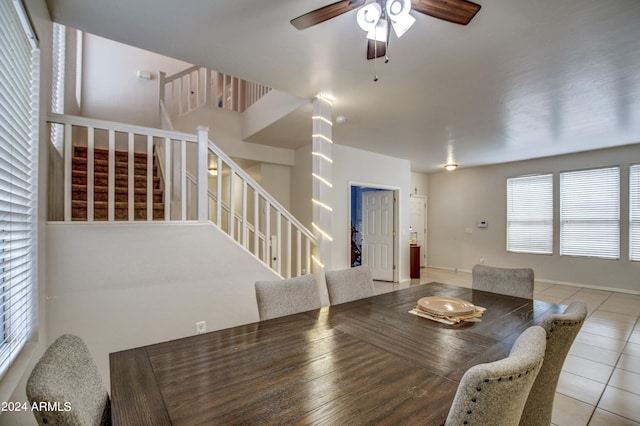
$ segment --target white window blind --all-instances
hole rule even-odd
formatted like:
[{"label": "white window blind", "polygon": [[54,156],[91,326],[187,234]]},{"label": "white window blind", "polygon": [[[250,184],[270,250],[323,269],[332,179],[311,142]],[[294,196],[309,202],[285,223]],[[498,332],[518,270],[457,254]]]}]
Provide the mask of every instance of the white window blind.
[{"label": "white window blind", "polygon": [[560,244],[560,255],[587,256],[614,259],[619,259],[620,235],[620,172],[619,167],[606,168],[560,173],[560,219],[561,223]]},{"label": "white window blind", "polygon": [[551,174],[528,176],[507,179],[507,251],[516,252],[542,254],[551,254],[553,250],[553,178]]},{"label": "white window blind", "polygon": [[630,208],[630,225],[629,229],[630,239],[630,260],[635,261],[640,261],[640,164],[630,166],[630,196],[629,200]]},{"label": "white window blind", "polygon": [[32,333],[34,317],[33,313],[35,272],[33,271],[37,236],[34,220],[37,216],[36,193],[37,176],[35,159],[37,154],[38,71],[39,67],[39,54],[34,36],[19,0],[0,0],[0,376],[5,373]]}]

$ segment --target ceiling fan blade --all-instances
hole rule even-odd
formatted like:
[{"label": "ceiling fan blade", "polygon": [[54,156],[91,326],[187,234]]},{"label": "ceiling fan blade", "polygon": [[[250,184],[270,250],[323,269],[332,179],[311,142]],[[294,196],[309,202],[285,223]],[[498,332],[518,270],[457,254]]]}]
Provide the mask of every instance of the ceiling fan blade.
[{"label": "ceiling fan blade", "polygon": [[350,11],[360,6],[365,3],[365,0],[343,0],[328,5],[305,14],[291,20],[290,23],[299,30],[302,30],[333,18]]},{"label": "ceiling fan blade", "polygon": [[467,25],[480,9],[481,5],[465,0],[412,0],[412,10],[414,10],[439,19],[463,25]]},{"label": "ceiling fan blade", "polygon": [[386,43],[369,39],[367,39],[368,43],[367,48],[367,59],[370,60],[375,58],[382,57],[386,55]]}]

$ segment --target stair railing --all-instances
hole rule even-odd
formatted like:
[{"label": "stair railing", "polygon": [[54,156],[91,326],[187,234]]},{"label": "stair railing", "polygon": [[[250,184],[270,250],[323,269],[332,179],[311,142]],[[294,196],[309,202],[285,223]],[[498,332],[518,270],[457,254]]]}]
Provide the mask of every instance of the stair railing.
[{"label": "stair railing", "polygon": [[[147,154],[145,188],[154,188],[154,151],[161,146],[166,154],[164,168],[178,178],[174,180],[165,179],[162,189],[165,201],[172,198],[171,193],[176,190],[181,203],[172,211],[171,203],[164,202],[163,220],[186,220],[186,197],[182,196],[186,187],[186,156],[187,146],[192,145],[197,151],[199,143],[206,156],[208,139],[206,132],[195,135],[74,116],[50,113],[48,117],[48,123],[63,125],[63,221],[70,223],[73,219],[73,202],[74,180],[72,164],[74,146],[87,147],[86,186],[86,221],[91,222],[95,221],[95,200],[94,193],[96,177],[94,158],[96,149],[108,150],[108,178],[107,217],[99,220],[110,222],[116,221],[115,210],[116,151],[127,153],[127,216],[125,221],[136,221],[141,220],[136,213],[135,191],[136,187],[134,158],[137,153]],[[146,212],[143,216],[146,221],[154,221],[154,202],[153,191],[146,191],[147,195],[144,205]],[[198,186],[198,192],[203,194],[201,198],[204,204],[198,208],[197,220],[207,220],[206,203],[206,184]],[[200,182],[206,182],[206,163],[203,177]],[[178,188],[171,182],[182,182]]]},{"label": "stair railing", "polygon": [[[315,236],[240,167],[208,139],[208,130],[200,127],[195,135],[171,131],[52,113],[47,117],[50,125],[59,124],[63,130],[63,222],[73,222],[73,181],[72,166],[74,145],[86,146],[87,153],[86,172],[86,222],[154,221],[153,191],[148,191],[144,207],[146,214],[139,215],[139,209],[135,201],[134,156],[138,153],[146,153],[146,188],[154,188],[154,162],[159,162],[155,152],[162,152],[162,166],[164,177],[162,187],[164,203],[162,221],[211,221],[246,250],[285,278],[311,272],[311,246],[317,244]],[[94,186],[96,175],[94,168],[94,156],[97,149],[108,149],[108,215],[104,218],[95,218]],[[127,153],[127,219],[117,218],[115,214],[115,183],[116,151]]]},{"label": "stair railing", "polygon": [[231,111],[243,112],[259,99],[268,93],[271,89],[264,85],[198,66],[193,66],[173,75],[167,77],[165,72],[159,72],[159,100],[164,103],[168,117],[174,117],[181,116],[201,107],[211,105]]},{"label": "stair railing", "polygon": [[217,225],[239,244],[285,278],[296,276],[311,272],[311,248],[318,243],[314,235],[237,164],[210,140],[208,145],[209,177],[209,220]]}]

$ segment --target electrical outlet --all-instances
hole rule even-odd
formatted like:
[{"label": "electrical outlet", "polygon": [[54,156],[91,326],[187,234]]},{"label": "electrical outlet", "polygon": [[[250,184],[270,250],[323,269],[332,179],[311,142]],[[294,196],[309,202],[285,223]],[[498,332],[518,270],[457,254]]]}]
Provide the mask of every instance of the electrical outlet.
[{"label": "electrical outlet", "polygon": [[207,330],[206,325],[206,321],[200,321],[195,323],[196,333],[197,334],[207,333],[206,332]]}]

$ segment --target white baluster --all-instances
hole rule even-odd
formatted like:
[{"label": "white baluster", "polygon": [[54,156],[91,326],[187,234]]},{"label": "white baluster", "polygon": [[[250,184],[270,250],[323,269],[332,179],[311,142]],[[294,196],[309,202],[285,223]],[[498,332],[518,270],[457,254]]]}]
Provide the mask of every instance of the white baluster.
[{"label": "white baluster", "polygon": [[65,124],[64,129],[64,221],[72,221],[72,162],[73,158],[72,133],[72,128],[71,124]]},{"label": "white baluster", "polygon": [[93,126],[89,126],[87,129],[88,133],[87,150],[87,221],[91,222],[94,221],[94,187],[95,183],[94,174],[94,168],[95,164],[94,157],[94,140],[95,134]]},{"label": "white baluster", "polygon": [[265,198],[265,234],[264,232],[265,238],[265,263],[271,268],[271,234],[270,227],[270,204]]},{"label": "white baluster", "polygon": [[302,234],[300,229],[296,227],[296,276],[298,276],[302,275],[302,265],[301,252],[302,254],[301,238]]},{"label": "white baluster", "polygon": [[230,192],[229,201],[229,205],[228,228],[228,234],[235,240],[234,236],[235,212],[235,173],[233,169],[230,169],[229,178],[229,194]]},{"label": "white baluster", "polygon": [[223,164],[222,160],[218,155],[217,160],[217,167],[218,173],[216,179],[216,223],[220,228],[222,225],[222,170]]},{"label": "white baluster", "polygon": [[259,258],[259,234],[260,230],[259,223],[259,195],[258,191],[254,187],[254,210],[253,214],[254,228],[254,233],[253,237],[254,245],[254,255]]},{"label": "white baluster", "polygon": [[291,223],[288,219],[286,222],[286,241],[287,245],[286,266],[286,278],[291,278],[292,264],[292,247],[291,249],[292,241],[292,230]]},{"label": "white baluster", "polygon": [[128,135],[128,221],[134,221],[135,194],[135,190],[134,173],[135,175],[134,166],[135,157],[134,152],[134,133],[129,132]]},{"label": "white baluster", "polygon": [[187,206],[187,199],[186,195],[187,191],[186,160],[186,141],[181,139],[180,144],[180,194],[179,194],[181,205],[181,209],[180,220],[186,220]]},{"label": "white baluster", "polygon": [[276,240],[277,244],[276,261],[276,271],[280,274],[282,274],[282,264],[281,260],[282,254],[282,235],[281,214],[280,210],[276,210]]},{"label": "white baluster", "polygon": [[108,143],[108,221],[112,222],[115,221],[115,130],[109,130]]},{"label": "white baluster", "polygon": [[247,240],[247,184],[246,180],[243,180],[242,189],[242,216],[241,221],[242,231],[241,239],[243,247],[247,248],[248,241]]},{"label": "white baluster", "polygon": [[311,272],[311,241],[307,236],[306,241],[305,264],[306,264],[306,274],[310,274]]},{"label": "white baluster", "polygon": [[169,222],[171,211],[171,178],[172,174],[171,163],[172,152],[171,145],[171,141],[169,138],[165,138],[165,168],[164,191],[164,220]]},{"label": "white baluster", "polygon": [[153,136],[147,134],[147,221],[153,221],[153,206],[154,196],[153,173]]}]

